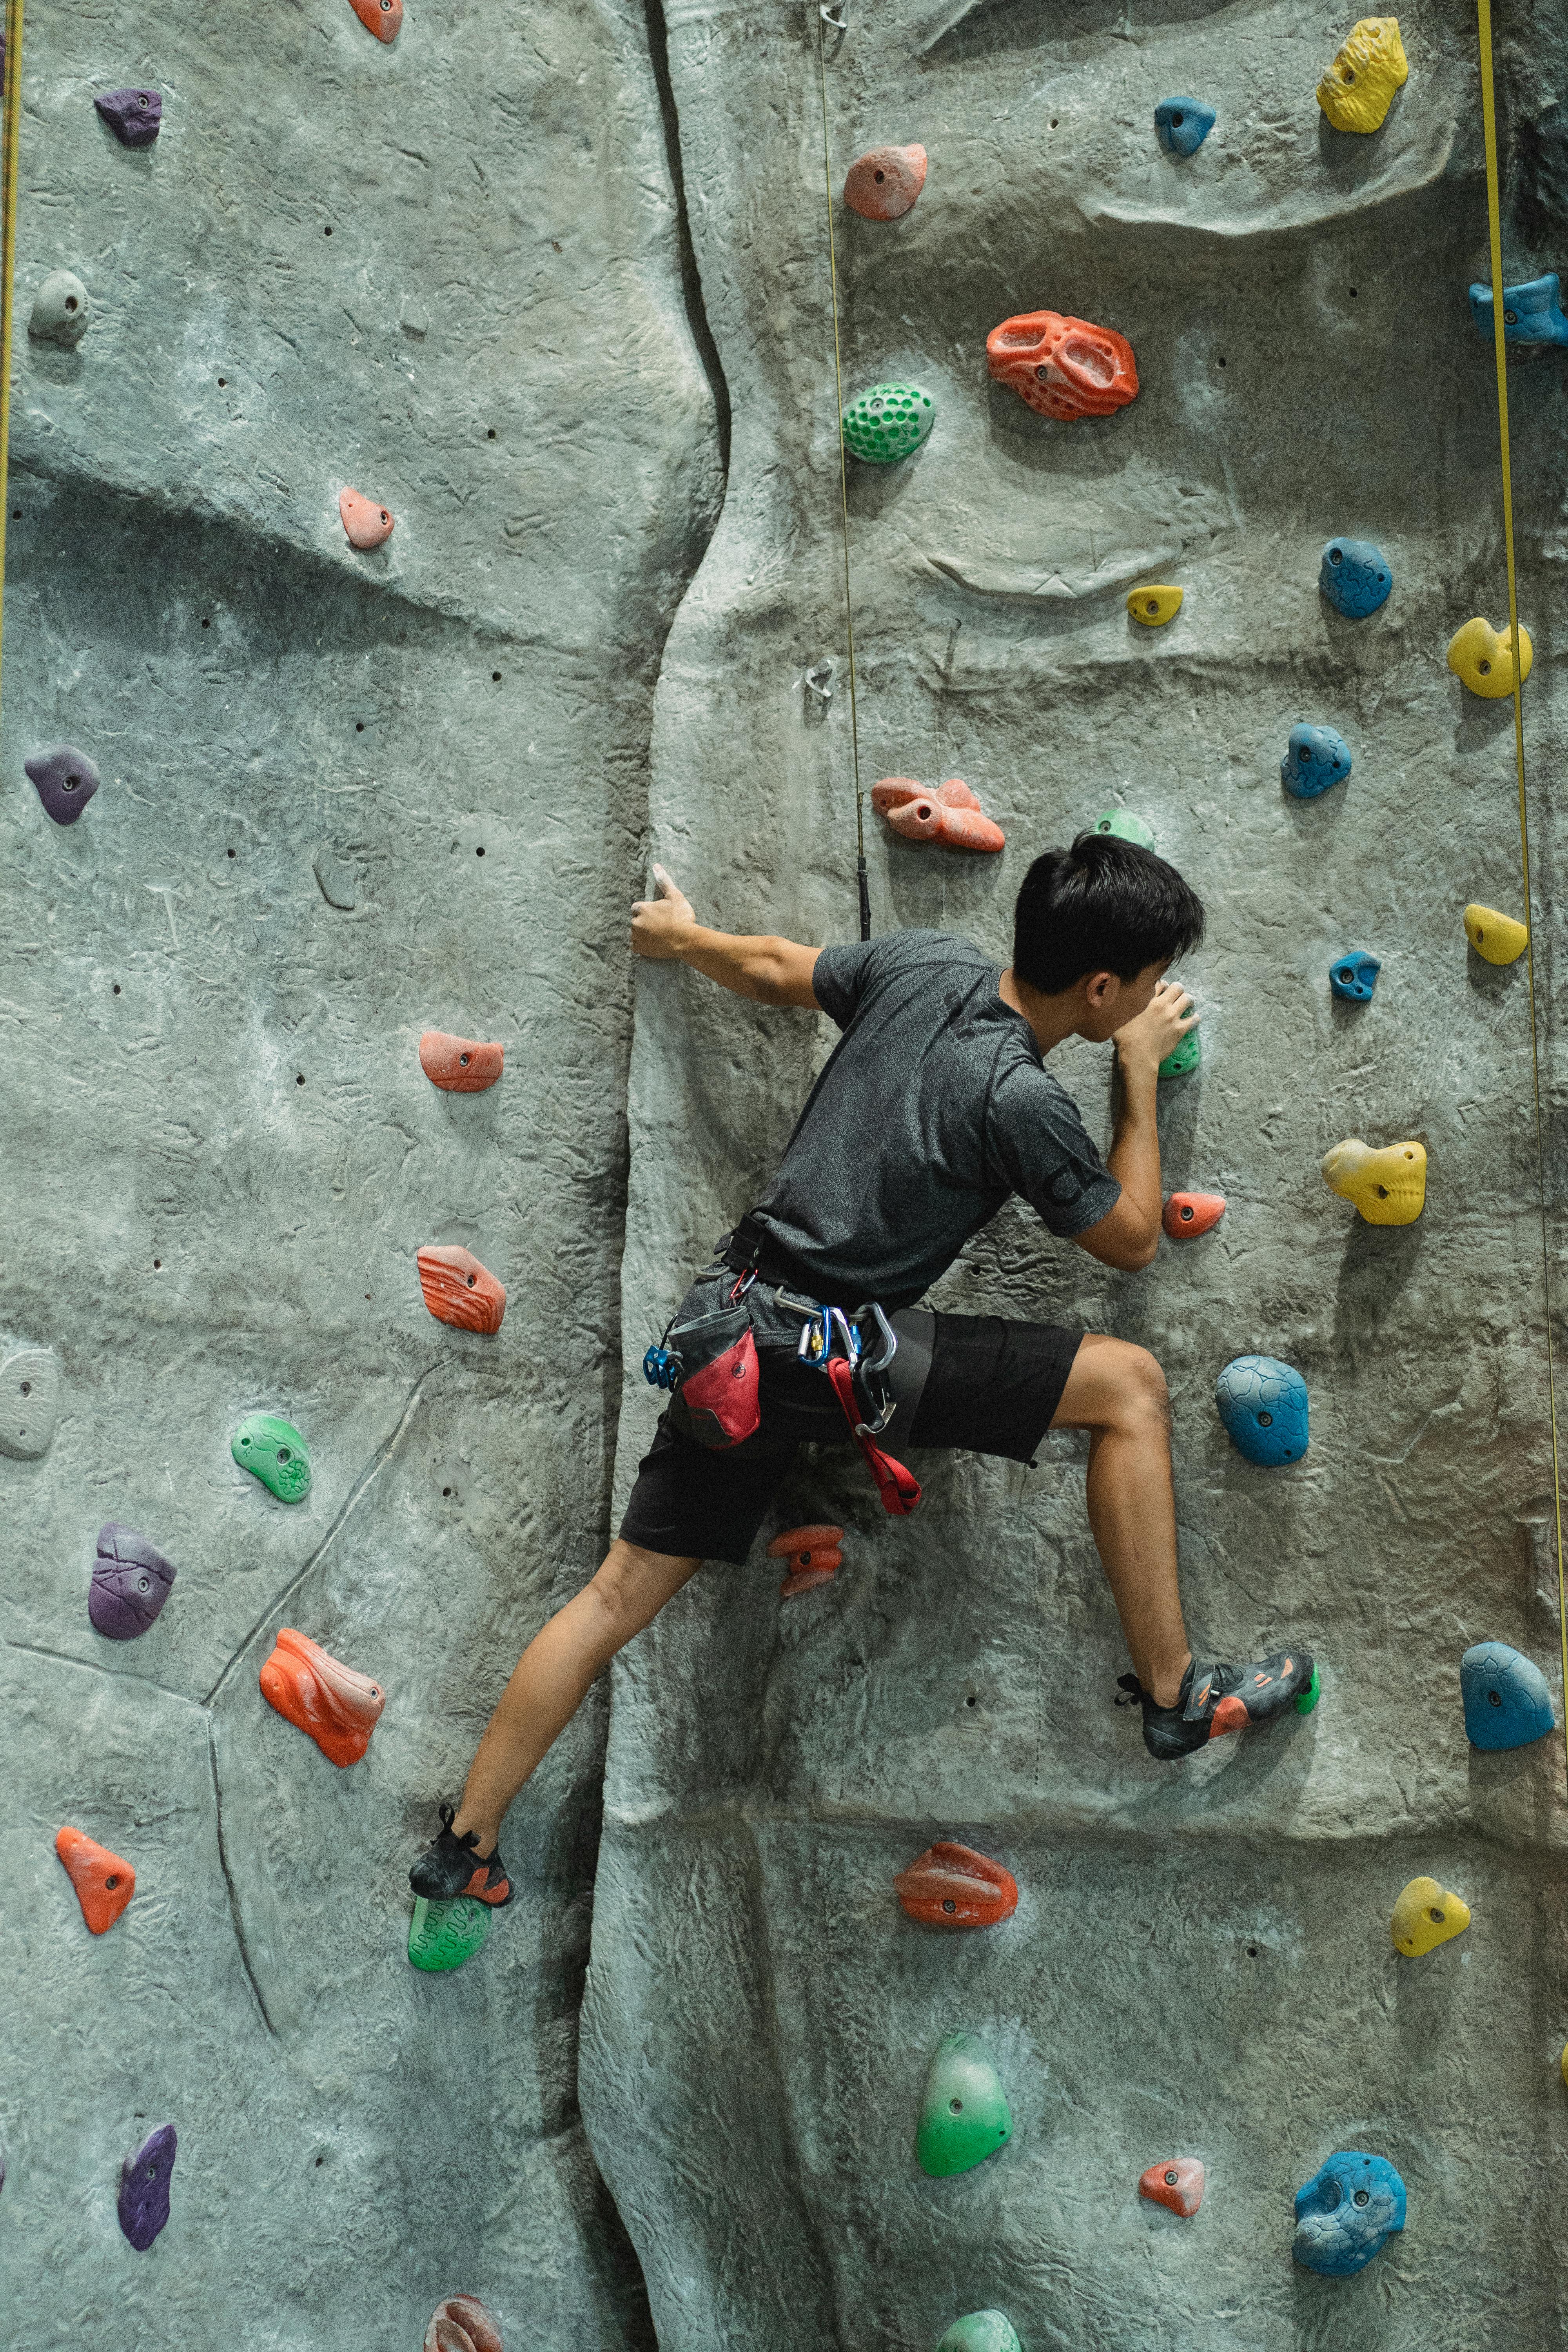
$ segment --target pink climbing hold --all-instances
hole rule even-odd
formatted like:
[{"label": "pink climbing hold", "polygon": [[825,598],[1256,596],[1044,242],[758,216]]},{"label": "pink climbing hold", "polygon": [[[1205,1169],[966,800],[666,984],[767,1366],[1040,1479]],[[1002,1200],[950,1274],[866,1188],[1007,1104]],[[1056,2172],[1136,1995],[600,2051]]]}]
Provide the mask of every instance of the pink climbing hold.
[{"label": "pink climbing hold", "polygon": [[390,43],[395,40],[402,26],[404,12],[403,0],[351,0],[351,5],[362,23],[382,42]]},{"label": "pink climbing hold", "polygon": [[500,1043],[484,1043],[429,1029],[421,1035],[418,1051],[421,1066],[433,1084],[447,1091],[482,1091],[494,1085],[503,1074],[504,1048]]},{"label": "pink climbing hold", "polygon": [[1191,2218],[1200,2209],[1205,2183],[1205,2166],[1200,2159],[1189,2158],[1173,2159],[1152,2165],[1142,2175],[1139,2185],[1141,2195],[1184,2218]]},{"label": "pink climbing hold", "polygon": [[905,839],[992,855],[1005,848],[1005,837],[999,826],[983,814],[978,798],[961,779],[950,779],[932,793],[908,778],[889,778],[875,784],[872,793],[873,808],[885,816],[890,827]]},{"label": "pink climbing hold", "polygon": [[395,527],[395,519],[388,509],[367,498],[350,486],[340,491],[338,502],[341,519],[350,543],[358,550],[371,550],[382,544],[391,534]]},{"label": "pink climbing hold", "polygon": [[459,1245],[426,1245],[416,1254],[424,1302],[433,1316],[452,1326],[489,1336],[498,1333],[504,1316],[507,1296],[504,1286],[469,1251]]},{"label": "pink climbing hold", "polygon": [[500,2326],[477,2297],[461,2294],[445,2298],[432,2315],[425,2336],[424,2352],[505,2352]]},{"label": "pink climbing hold", "polygon": [[929,165],[926,151],[919,144],[879,146],[860,156],[849,169],[843,192],[846,204],[864,218],[883,222],[900,218],[912,208],[923,187]]}]

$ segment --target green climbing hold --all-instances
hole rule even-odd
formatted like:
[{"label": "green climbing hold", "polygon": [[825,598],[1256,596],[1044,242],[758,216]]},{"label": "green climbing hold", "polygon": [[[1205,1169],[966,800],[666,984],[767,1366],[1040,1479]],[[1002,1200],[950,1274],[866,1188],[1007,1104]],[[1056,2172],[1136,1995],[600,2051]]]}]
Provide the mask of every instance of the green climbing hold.
[{"label": "green climbing hold", "polygon": [[483,1948],[489,1921],[489,1906],[469,1896],[462,1895],[449,1899],[416,1898],[407,1947],[407,1958],[414,1967],[430,1972],[451,1972],[462,1967]]},{"label": "green climbing hold", "polygon": [[1186,1074],[1199,1066],[1201,1055],[1199,1031],[1195,1026],[1187,1032],[1178,1045],[1158,1066],[1157,1076],[1161,1080]]},{"label": "green climbing hold", "polygon": [[1308,1688],[1298,1696],[1294,1703],[1297,1713],[1303,1715],[1310,1714],[1317,1706],[1321,1694],[1321,1681],[1319,1669],[1315,1662]]},{"label": "green climbing hold", "polygon": [[954,2323],[942,2336],[936,2352],[1023,2352],[1018,2336],[1005,2315],[994,2308],[966,2315]]},{"label": "green climbing hold", "polygon": [[889,383],[874,385],[846,407],[842,420],[844,443],[853,457],[872,464],[892,464],[909,456],[927,440],[935,422],[934,398],[918,386]]},{"label": "green climbing hold", "polygon": [[1099,818],[1092,829],[1097,834],[1109,835],[1132,842],[1143,847],[1152,849],[1154,845],[1154,835],[1146,824],[1135,814],[1121,809],[1113,809],[1106,812]]},{"label": "green climbing hold", "polygon": [[243,1419],[231,1440],[231,1453],[237,1465],[256,1476],[278,1499],[286,1504],[301,1503],[310,1492],[311,1475],[308,1450],[301,1433],[286,1419],[255,1412]]},{"label": "green climbing hold", "polygon": [[917,2128],[917,2158],[922,2170],[931,2177],[944,2178],[969,2170],[995,2152],[1012,2135],[1012,2116],[997,2072],[982,2041],[971,2032],[960,2032],[945,2036],[933,2056],[928,2075]]}]

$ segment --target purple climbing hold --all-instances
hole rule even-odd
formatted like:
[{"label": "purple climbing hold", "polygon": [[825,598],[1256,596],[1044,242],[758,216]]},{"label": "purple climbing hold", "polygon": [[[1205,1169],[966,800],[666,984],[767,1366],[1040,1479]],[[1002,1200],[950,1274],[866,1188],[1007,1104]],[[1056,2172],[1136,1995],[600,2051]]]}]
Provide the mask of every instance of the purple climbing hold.
[{"label": "purple climbing hold", "polygon": [[131,1641],[148,1630],[163,1610],[176,1574],[175,1567],[146,1539],[121,1523],[108,1522],[99,1532],[88,1607],[91,1622],[97,1632],[115,1641]]},{"label": "purple climbing hold", "polygon": [[24,761],[25,772],[35,786],[47,814],[58,824],[70,825],[78,820],[100,785],[100,777],[95,764],[73,746],[62,743],[34,752]]},{"label": "purple climbing hold", "polygon": [[95,96],[93,102],[99,114],[124,146],[131,148],[147,147],[156,141],[161,127],[162,100],[159,91],[140,88],[126,88]]},{"label": "purple climbing hold", "polygon": [[147,2252],[170,2219],[170,2186],[177,2143],[174,2126],[169,2123],[153,2131],[133,2156],[123,2159],[117,2215],[123,2233],[134,2251]]}]

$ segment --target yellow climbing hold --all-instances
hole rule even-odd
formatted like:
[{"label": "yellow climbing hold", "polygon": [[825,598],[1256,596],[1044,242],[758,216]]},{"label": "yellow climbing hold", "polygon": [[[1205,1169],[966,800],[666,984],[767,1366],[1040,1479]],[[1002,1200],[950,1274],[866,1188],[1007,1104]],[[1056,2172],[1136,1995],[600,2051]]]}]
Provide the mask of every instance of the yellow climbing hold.
[{"label": "yellow climbing hold", "polygon": [[1406,1957],[1420,1957],[1463,1932],[1471,1922],[1470,1908],[1458,1896],[1426,1875],[1410,1880],[1395,1901],[1391,1920],[1392,1937],[1397,1949]]},{"label": "yellow climbing hold", "polygon": [[1382,127],[1395,92],[1408,79],[1408,68],[1396,16],[1362,18],[1352,29],[1316,89],[1320,107],[1334,129],[1343,131],[1372,133]]},{"label": "yellow climbing hold", "polygon": [[1511,964],[1524,952],[1530,936],[1525,923],[1473,901],[1464,908],[1464,928],[1470,945],[1489,962],[1501,966]]},{"label": "yellow climbing hold", "polygon": [[1132,589],[1127,596],[1127,611],[1132,618],[1147,627],[1161,627],[1173,619],[1181,608],[1184,599],[1184,591],[1180,586],[1145,585]]},{"label": "yellow climbing hold", "polygon": [[1565,2084],[1568,2084],[1568,2044],[1565,2044],[1560,2062],[1560,2067]]},{"label": "yellow climbing hold", "polygon": [[[1511,649],[1507,633],[1495,630],[1484,618],[1475,617],[1464,625],[1453,636],[1447,649],[1447,665],[1468,691],[1486,698],[1500,698],[1512,694],[1514,686]],[[1533,656],[1531,640],[1521,624],[1519,630],[1521,683],[1530,677]]]},{"label": "yellow climbing hold", "polygon": [[1426,1154],[1420,1143],[1409,1139],[1375,1150],[1358,1139],[1349,1139],[1328,1151],[1321,1163],[1321,1173],[1332,1192],[1352,1202],[1365,1223],[1381,1225],[1402,1225],[1416,1221],[1425,1204]]}]

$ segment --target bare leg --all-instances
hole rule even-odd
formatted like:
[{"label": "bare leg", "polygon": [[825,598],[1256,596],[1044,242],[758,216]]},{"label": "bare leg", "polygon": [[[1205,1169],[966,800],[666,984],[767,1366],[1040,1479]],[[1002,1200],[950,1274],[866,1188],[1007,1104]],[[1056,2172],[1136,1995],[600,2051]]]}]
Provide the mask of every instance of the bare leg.
[{"label": "bare leg", "polygon": [[1079,1347],[1052,1426],[1087,1428],[1091,1432],[1087,1486],[1088,1517],[1139,1680],[1159,1706],[1173,1705],[1190,1656],[1179,1594],[1174,1507],[1170,1460],[1170,1412],[1165,1380],[1154,1357],[1142,1348],[1103,1335],[1088,1335]]},{"label": "bare leg", "polygon": [[478,1832],[477,1856],[485,1858],[494,1850],[506,1810],[578,1707],[590,1685],[618,1651],[648,1622],[700,1567],[700,1559],[658,1554],[616,1539],[590,1583],[550,1620],[525,1649],[479,1742],[453,1824],[457,1835]]}]

